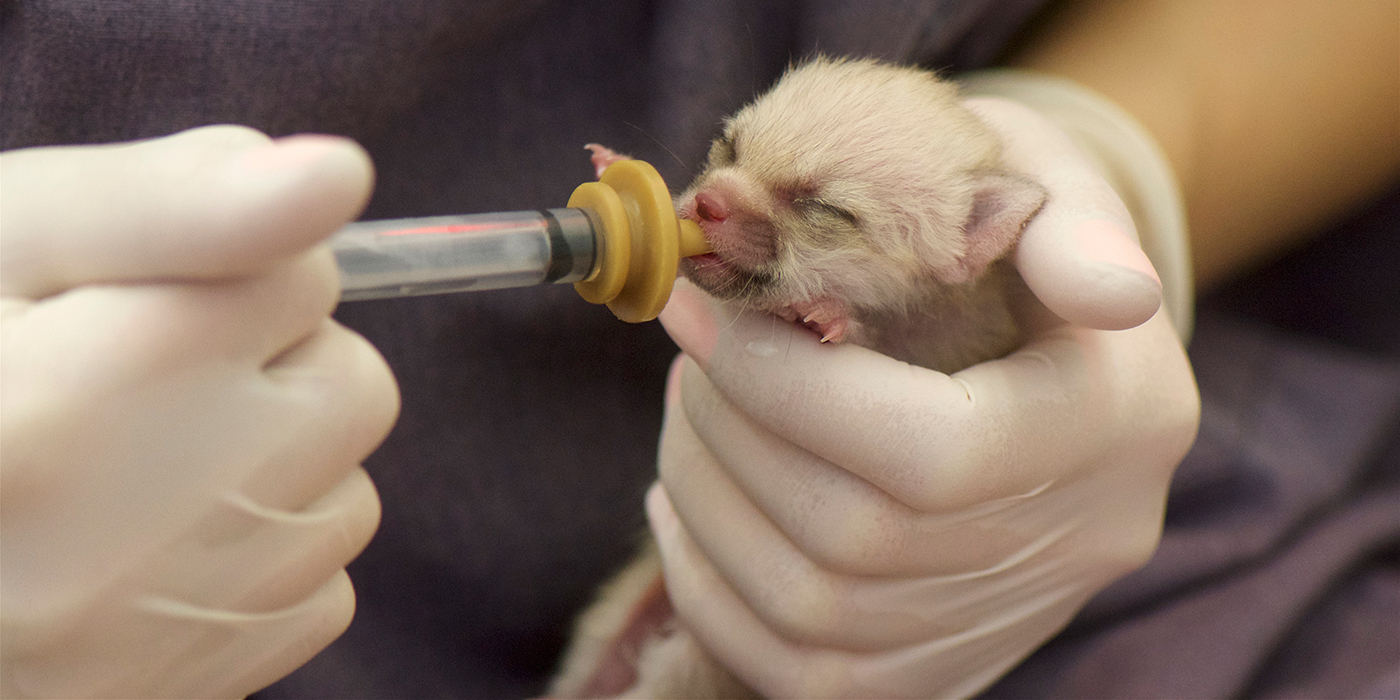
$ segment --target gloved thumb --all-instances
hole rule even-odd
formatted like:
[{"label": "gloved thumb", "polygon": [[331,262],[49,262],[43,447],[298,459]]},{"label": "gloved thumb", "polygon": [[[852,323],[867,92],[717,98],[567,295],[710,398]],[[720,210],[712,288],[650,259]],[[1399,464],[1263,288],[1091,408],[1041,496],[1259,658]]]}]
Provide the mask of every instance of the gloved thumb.
[{"label": "gloved thumb", "polygon": [[1162,302],[1162,284],[1151,262],[1139,247],[1132,217],[1117,194],[1064,133],[1034,111],[1016,103],[993,98],[971,98],[965,104],[1001,135],[1005,146],[1003,157],[1005,164],[1041,183],[1050,193],[1045,206],[1028,224],[1015,253],[1015,266],[1040,301],[1055,314],[1075,325],[1104,330],[1119,330],[1137,326],[1153,316]]},{"label": "gloved thumb", "polygon": [[369,197],[374,169],[365,151],[347,138],[303,134],[275,140],[247,127],[223,125],[189,130],[162,138],[122,144],[24,149],[3,154],[0,166],[0,293],[36,299],[83,284],[157,280],[222,279],[250,274],[272,262],[306,250],[357,216]]}]

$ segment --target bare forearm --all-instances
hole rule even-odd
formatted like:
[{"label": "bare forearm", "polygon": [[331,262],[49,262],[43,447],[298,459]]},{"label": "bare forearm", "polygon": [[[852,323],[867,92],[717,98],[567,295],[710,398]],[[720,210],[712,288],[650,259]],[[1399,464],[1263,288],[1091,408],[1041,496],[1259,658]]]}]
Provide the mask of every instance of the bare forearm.
[{"label": "bare forearm", "polygon": [[1207,287],[1230,273],[1289,246],[1322,223],[1371,196],[1400,176],[1400,2],[1389,0],[1322,2],[1315,0],[1075,0],[1056,11],[1012,59],[1012,64],[1071,78],[1108,96],[1136,116],[1161,144],[1180,179],[1187,204],[1198,287]]}]

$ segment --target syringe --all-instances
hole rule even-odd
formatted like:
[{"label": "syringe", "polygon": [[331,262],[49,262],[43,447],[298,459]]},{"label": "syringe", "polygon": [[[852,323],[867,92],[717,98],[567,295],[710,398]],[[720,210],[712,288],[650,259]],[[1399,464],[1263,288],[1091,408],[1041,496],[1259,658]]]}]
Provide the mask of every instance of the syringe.
[{"label": "syringe", "polygon": [[586,301],[607,305],[622,321],[639,322],[654,319],[669,298],[680,258],[710,251],[699,225],[676,217],[666,185],[654,168],[641,160],[622,160],[607,167],[599,181],[580,185],[568,201],[567,208],[359,222],[346,226],[329,240],[341,273],[342,301],[349,301],[572,282]]}]

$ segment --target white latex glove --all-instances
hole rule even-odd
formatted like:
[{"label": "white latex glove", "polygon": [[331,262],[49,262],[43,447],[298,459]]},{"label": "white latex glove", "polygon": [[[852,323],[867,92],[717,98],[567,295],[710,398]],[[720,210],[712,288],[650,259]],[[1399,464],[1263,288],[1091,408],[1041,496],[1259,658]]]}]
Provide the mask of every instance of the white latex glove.
[{"label": "white latex glove", "polygon": [[19,150],[0,156],[0,292],[0,381],[4,382],[0,424],[0,691],[6,697],[242,697],[296,669],[343,631],[354,612],[354,594],[343,567],[367,544],[380,519],[377,494],[359,463],[381,442],[397,415],[399,394],[385,362],[365,340],[329,319],[340,290],[333,258],[318,242],[359,213],[371,187],[372,167],[361,148],[342,138],[303,136],[273,141],[250,129],[220,125],[135,144]]},{"label": "white latex glove", "polygon": [[647,496],[648,515],[660,545],[671,602],[689,630],[740,679],[768,697],[955,697],[979,692],[1062,628],[1093,594],[1147,560],[1158,542],[1170,475],[1195,438],[1200,402],[1181,343],[1159,305],[1160,284],[1133,240],[1133,225],[1119,199],[1064,135],[1032,110],[997,99],[968,101],[1006,140],[1008,164],[1046,185],[1051,200],[1025,231],[1015,262],[1039,298],[1052,310],[1025,349],[949,376],[895,361],[860,347],[822,345],[813,333],[773,318],[720,305],[682,282],[660,320],[685,353],[672,374],[660,458],[660,482]]}]

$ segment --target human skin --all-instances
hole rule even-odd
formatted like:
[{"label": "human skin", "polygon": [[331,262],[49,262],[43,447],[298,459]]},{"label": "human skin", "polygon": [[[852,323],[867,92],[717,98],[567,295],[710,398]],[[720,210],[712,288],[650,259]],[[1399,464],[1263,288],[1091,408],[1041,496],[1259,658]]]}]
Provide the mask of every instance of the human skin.
[{"label": "human skin", "polygon": [[1136,117],[1161,145],[1179,180],[1186,203],[1197,288],[1208,289],[1232,274],[1297,245],[1322,225],[1380,193],[1400,176],[1400,1],[1376,0],[1328,3],[1303,0],[1070,0],[1055,7],[1009,58],[1011,65],[1069,78],[1105,95]]}]

